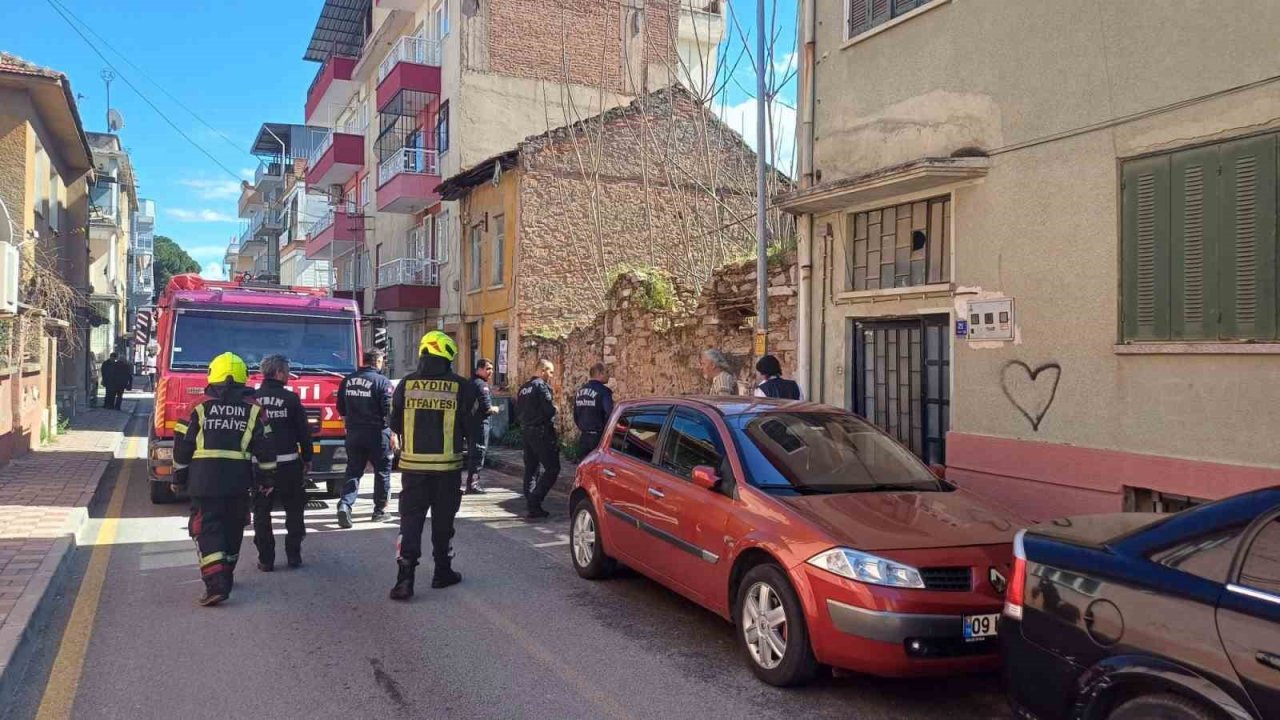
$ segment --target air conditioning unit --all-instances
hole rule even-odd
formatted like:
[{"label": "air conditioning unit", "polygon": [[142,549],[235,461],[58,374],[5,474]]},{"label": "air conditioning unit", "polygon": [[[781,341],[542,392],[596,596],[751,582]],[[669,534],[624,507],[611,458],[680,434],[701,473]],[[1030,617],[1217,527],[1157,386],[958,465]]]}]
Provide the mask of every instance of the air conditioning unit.
[{"label": "air conditioning unit", "polygon": [[16,314],[18,310],[18,294],[20,279],[20,256],[18,247],[12,244],[0,242],[0,315]]}]

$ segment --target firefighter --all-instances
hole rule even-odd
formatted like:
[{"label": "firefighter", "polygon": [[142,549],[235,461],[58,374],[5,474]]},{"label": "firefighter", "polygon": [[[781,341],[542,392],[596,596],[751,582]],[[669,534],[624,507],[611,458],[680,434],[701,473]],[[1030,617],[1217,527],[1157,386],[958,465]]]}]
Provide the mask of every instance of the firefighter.
[{"label": "firefighter", "polygon": [[574,408],[574,421],[580,432],[578,450],[579,461],[597,447],[613,409],[613,398],[612,391],[608,386],[609,376],[604,363],[595,363],[590,370],[590,380],[576,392]]},{"label": "firefighter", "polygon": [[274,571],[275,543],[270,514],[277,503],[284,508],[286,521],[285,553],[288,566],[293,569],[302,566],[301,545],[306,533],[304,514],[306,503],[306,478],[309,473],[313,455],[311,433],[306,413],[298,395],[285,387],[290,375],[290,362],[284,355],[275,354],[265,357],[261,364],[262,384],[255,394],[274,442],[277,463],[275,487],[271,493],[256,493],[254,501],[254,541],[258,551],[258,569],[265,572]]},{"label": "firefighter", "polygon": [[522,431],[524,464],[525,469],[523,485],[528,519],[537,520],[547,518],[549,514],[541,505],[557,480],[560,468],[558,439],[554,423],[556,411],[553,394],[548,382],[554,371],[554,365],[545,358],[539,360],[534,376],[520,388],[517,397],[517,413]]},{"label": "firefighter", "polygon": [[384,359],[382,351],[373,350],[363,353],[362,365],[356,372],[344,377],[339,387],[337,399],[337,411],[345,420],[346,435],[345,446],[347,456],[346,479],[338,505],[338,523],[343,529],[352,527],[352,508],[357,500],[360,480],[367,464],[372,464],[375,474],[373,523],[386,520],[385,508],[388,501],[393,457],[397,449],[396,440],[388,427],[393,389],[391,381],[382,374]]},{"label": "firefighter", "polygon": [[461,575],[452,568],[451,540],[454,534],[454,519],[461,503],[461,477],[465,462],[464,449],[477,430],[475,408],[478,398],[474,385],[452,371],[452,362],[457,353],[457,345],[447,334],[435,329],[422,337],[418,368],[398,383],[392,400],[391,430],[404,439],[400,457],[402,487],[399,499],[400,527],[397,582],[389,594],[393,600],[406,600],[413,595],[415,569],[421,554],[421,538],[427,513],[431,515],[431,536],[434,565],[432,588],[445,588],[461,581]]},{"label": "firefighter", "polygon": [[235,568],[249,515],[249,490],[256,483],[258,493],[272,493],[276,464],[276,450],[259,406],[250,402],[246,394],[247,368],[242,358],[228,352],[218,356],[210,363],[206,393],[210,397],[195,407],[188,421],[176,423],[173,453],[174,490],[187,488],[191,501],[189,532],[197,544],[205,592],[198,602],[205,606],[216,605],[229,597],[233,584]]}]

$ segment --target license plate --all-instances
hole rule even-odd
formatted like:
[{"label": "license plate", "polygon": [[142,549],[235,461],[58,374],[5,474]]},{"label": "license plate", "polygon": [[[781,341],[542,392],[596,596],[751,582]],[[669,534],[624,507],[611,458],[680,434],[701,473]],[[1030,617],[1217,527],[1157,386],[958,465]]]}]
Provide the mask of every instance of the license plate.
[{"label": "license plate", "polygon": [[335,450],[333,455],[333,459],[334,463],[344,461],[347,459],[347,454],[345,448],[339,448]]},{"label": "license plate", "polygon": [[981,615],[963,616],[963,633],[966,641],[973,641],[997,636],[997,623],[1000,614],[985,614]]}]

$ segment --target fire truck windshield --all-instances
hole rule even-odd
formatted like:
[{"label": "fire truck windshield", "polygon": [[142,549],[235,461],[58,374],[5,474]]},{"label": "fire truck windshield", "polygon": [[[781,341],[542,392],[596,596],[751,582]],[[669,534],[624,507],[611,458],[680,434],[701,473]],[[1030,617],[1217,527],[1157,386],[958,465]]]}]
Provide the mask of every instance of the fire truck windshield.
[{"label": "fire truck windshield", "polygon": [[346,374],[356,370],[356,323],[351,317],[289,314],[264,314],[186,309],[177,314],[170,367],[175,370],[204,370],[215,356],[230,350],[243,358],[251,371],[256,371],[264,357],[278,353],[289,357],[293,373]]}]

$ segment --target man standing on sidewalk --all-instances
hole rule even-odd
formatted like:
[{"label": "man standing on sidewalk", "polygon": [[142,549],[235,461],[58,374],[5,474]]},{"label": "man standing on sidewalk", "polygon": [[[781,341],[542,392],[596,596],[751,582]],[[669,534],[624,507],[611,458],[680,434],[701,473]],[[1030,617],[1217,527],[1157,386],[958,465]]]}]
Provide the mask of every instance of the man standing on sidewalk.
[{"label": "man standing on sidewalk", "polygon": [[100,376],[105,389],[104,405],[106,409],[120,410],[122,406],[122,396],[127,384],[126,378],[128,369],[126,364],[120,361],[118,353],[113,352],[106,361],[102,363]]},{"label": "man standing on sidewalk", "polygon": [[388,501],[393,456],[397,449],[389,424],[393,387],[389,379],[382,374],[384,357],[381,351],[373,350],[364,353],[362,366],[355,372],[345,377],[340,384],[337,399],[337,411],[345,420],[346,435],[345,446],[347,456],[346,479],[338,506],[338,523],[343,529],[352,527],[352,508],[358,498],[359,483],[367,465],[372,464],[375,473],[373,522],[383,522],[386,518],[385,508]]},{"label": "man standing on sidewalk", "polygon": [[603,431],[613,410],[613,391],[608,387],[609,375],[604,364],[598,362],[590,368],[590,380],[579,389],[575,397],[574,420],[579,432],[578,457],[579,461],[598,446]]},{"label": "man standing on sidewalk", "polygon": [[533,520],[544,519],[550,515],[541,505],[559,477],[560,465],[558,439],[554,423],[556,412],[553,393],[548,382],[554,371],[554,365],[545,358],[539,360],[534,376],[519,389],[517,400],[517,411],[522,433],[525,471],[523,484],[527,507],[527,518]]},{"label": "man standing on sidewalk", "polygon": [[500,412],[501,408],[493,404],[492,391],[489,383],[494,369],[493,362],[482,358],[477,363],[471,382],[477,394],[477,401],[474,410],[478,428],[476,434],[469,441],[468,466],[468,474],[465,493],[471,495],[485,493],[478,480],[479,472],[484,466],[491,427],[490,418]]},{"label": "man standing on sidewalk", "polygon": [[286,531],[285,549],[288,566],[294,568],[301,566],[301,544],[306,533],[304,514],[306,502],[306,477],[310,470],[313,453],[310,429],[306,413],[298,395],[286,388],[290,373],[289,360],[282,355],[275,354],[265,357],[261,364],[262,384],[255,394],[271,432],[277,463],[275,487],[270,493],[256,493],[253,507],[254,541],[258,551],[258,569],[267,572],[274,571],[275,545],[271,516],[275,505],[279,503],[285,511]]}]

